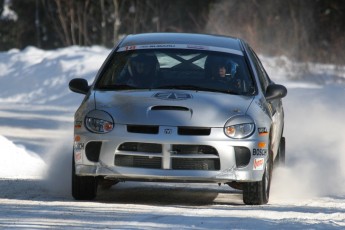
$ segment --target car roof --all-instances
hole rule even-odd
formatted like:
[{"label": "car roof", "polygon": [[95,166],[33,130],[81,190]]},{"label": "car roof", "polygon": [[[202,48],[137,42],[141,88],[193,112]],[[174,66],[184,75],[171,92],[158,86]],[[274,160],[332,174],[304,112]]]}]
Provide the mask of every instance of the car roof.
[{"label": "car roof", "polygon": [[241,51],[240,39],[235,37],[226,36],[218,35],[205,34],[185,33],[145,33],[141,34],[133,34],[126,36],[120,44],[119,47],[124,47],[136,45],[161,44],[185,44],[190,45],[211,46],[216,47],[227,48]]}]

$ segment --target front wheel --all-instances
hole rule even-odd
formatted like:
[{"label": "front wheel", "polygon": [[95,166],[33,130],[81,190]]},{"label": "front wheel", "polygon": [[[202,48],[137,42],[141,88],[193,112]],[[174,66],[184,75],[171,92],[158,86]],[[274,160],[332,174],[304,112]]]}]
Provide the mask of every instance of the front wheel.
[{"label": "front wheel", "polygon": [[72,195],[74,199],[79,200],[92,200],[96,197],[97,193],[98,182],[96,177],[88,176],[79,176],[75,174],[75,166],[74,157],[73,155],[72,168]]},{"label": "front wheel", "polygon": [[261,181],[255,182],[253,182],[243,183],[243,202],[248,205],[258,205],[267,204],[269,199],[270,188],[272,172],[272,162],[270,157],[265,165],[265,171]]}]

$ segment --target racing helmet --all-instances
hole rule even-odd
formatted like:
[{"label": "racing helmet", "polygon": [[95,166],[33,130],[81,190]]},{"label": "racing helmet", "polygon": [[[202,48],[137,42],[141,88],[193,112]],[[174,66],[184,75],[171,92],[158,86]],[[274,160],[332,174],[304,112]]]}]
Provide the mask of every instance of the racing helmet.
[{"label": "racing helmet", "polygon": [[141,54],[137,54],[139,55],[134,56],[131,58],[128,66],[128,70],[129,74],[133,77],[139,77],[154,76],[158,70],[159,66],[157,58],[155,55]]},{"label": "racing helmet", "polygon": [[211,78],[217,78],[215,77],[219,76],[219,70],[221,67],[225,68],[226,74],[226,78],[233,78],[235,75],[237,71],[238,64],[226,57],[218,56],[208,56],[205,62],[205,69],[206,77]]}]

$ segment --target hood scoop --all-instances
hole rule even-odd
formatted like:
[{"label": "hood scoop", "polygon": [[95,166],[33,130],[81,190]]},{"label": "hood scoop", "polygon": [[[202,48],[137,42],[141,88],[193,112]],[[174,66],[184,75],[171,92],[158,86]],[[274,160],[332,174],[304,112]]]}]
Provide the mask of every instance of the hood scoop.
[{"label": "hood scoop", "polygon": [[191,119],[193,115],[193,113],[192,109],[185,107],[181,106],[167,105],[160,105],[156,106],[152,106],[147,112],[147,118],[149,118],[149,120],[158,122],[158,124],[176,124],[176,125],[181,123],[181,121],[187,121]]},{"label": "hood scoop", "polygon": [[190,109],[186,107],[178,106],[154,106],[150,109],[153,111],[190,111]]}]

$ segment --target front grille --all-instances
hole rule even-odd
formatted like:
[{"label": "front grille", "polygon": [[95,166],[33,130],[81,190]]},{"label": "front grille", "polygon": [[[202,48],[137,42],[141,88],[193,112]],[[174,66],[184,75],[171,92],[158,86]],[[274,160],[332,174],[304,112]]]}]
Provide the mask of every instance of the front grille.
[{"label": "front grille", "polygon": [[211,131],[211,129],[210,128],[194,127],[178,127],[178,134],[181,135],[185,135],[202,136],[206,136],[210,135]]},{"label": "front grille", "polygon": [[120,151],[138,152],[155,153],[161,153],[162,151],[162,145],[158,144],[150,143],[129,142],[128,142],[121,144],[118,149]]},{"label": "front grille", "polygon": [[115,165],[118,166],[129,167],[144,168],[157,169],[161,169],[162,167],[162,161],[160,157],[137,156],[126,155],[116,155],[115,160]]},{"label": "front grille", "polygon": [[188,154],[209,154],[218,156],[218,153],[216,149],[211,146],[205,145],[174,145],[172,146],[172,150],[175,154],[179,155]]},{"label": "front grille", "polygon": [[179,170],[219,170],[220,168],[220,163],[219,159],[201,159],[181,158],[173,158],[172,161],[172,169]]},{"label": "front grille", "polygon": [[150,134],[158,134],[159,130],[159,126],[143,125],[127,125],[127,132],[133,133]]},{"label": "front grille", "polygon": [[[220,162],[219,158],[214,157],[218,156],[218,152],[214,147],[206,145],[173,145],[172,148],[174,155],[179,157],[172,158],[172,169],[179,170],[220,170]],[[214,155],[212,156],[206,156],[208,155]],[[185,156],[186,158],[182,157]]]},{"label": "front grille", "polygon": [[[214,147],[206,145],[182,145],[178,144],[176,145],[171,145],[170,158],[170,169],[177,170],[220,170],[220,161],[217,150]],[[163,165],[163,148],[162,144],[133,142],[127,142],[120,145],[117,150],[118,152],[115,156],[114,162],[116,166],[140,168],[155,169],[162,169]]]}]

